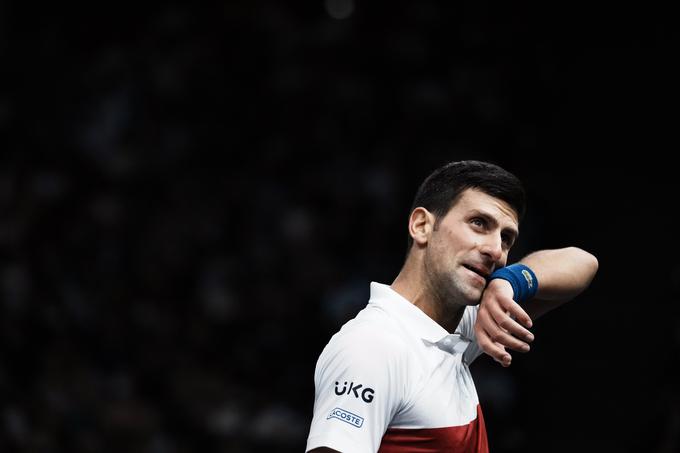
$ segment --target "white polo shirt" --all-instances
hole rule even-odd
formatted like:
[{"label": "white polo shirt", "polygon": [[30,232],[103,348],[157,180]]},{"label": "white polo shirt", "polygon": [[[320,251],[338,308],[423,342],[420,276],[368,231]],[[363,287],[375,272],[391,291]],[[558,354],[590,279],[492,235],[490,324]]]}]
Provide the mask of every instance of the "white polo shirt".
[{"label": "white polo shirt", "polygon": [[469,365],[482,352],[474,340],[474,325],[478,306],[467,307],[455,333],[450,334],[421,310],[386,285],[372,282],[369,304],[348,322],[331,339],[320,356],[315,369],[315,396],[314,411],[306,451],[319,447],[327,447],[347,453],[419,451],[423,453],[449,451],[469,453],[488,452],[485,426]]}]

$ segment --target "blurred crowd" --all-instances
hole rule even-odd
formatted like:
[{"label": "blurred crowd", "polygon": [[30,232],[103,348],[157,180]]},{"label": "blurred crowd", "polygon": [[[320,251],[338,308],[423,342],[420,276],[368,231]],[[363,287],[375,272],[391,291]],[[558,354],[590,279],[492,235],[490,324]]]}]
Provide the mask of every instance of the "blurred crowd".
[{"label": "blurred crowd", "polygon": [[[314,361],[331,334],[366,303],[370,280],[388,283],[396,275],[406,250],[406,212],[419,182],[440,163],[461,158],[499,159],[501,152],[532,152],[539,137],[537,108],[552,101],[532,92],[532,87],[559,71],[548,41],[533,43],[543,58],[522,49],[535,38],[526,33],[524,11],[493,11],[474,5],[446,8],[453,21],[442,20],[442,10],[431,0],[405,5],[398,15],[381,14],[380,6],[344,0],[327,0],[306,8],[278,3],[141,4],[130,10],[109,2],[67,11],[58,3],[37,14],[29,4],[9,4],[0,15],[3,88],[0,92],[0,133],[8,140],[0,151],[0,452],[139,453],[302,451],[311,417]],[[507,374],[482,361],[477,383],[492,424],[496,452],[525,449],[526,429],[518,418],[522,366]]]}]

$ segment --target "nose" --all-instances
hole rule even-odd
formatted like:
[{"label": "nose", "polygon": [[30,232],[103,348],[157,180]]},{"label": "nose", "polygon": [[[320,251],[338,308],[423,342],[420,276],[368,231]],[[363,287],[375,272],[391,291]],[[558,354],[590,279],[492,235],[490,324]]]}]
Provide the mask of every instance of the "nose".
[{"label": "nose", "polygon": [[502,245],[502,240],[500,235],[488,234],[490,235],[485,236],[483,243],[480,246],[480,250],[482,254],[489,257],[494,263],[498,264],[502,264],[501,260],[503,257],[504,253]]}]

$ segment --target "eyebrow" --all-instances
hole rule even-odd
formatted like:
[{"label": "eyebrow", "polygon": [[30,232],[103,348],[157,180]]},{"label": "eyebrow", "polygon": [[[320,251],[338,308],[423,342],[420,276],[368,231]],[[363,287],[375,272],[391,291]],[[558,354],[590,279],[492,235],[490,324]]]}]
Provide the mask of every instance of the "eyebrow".
[{"label": "eyebrow", "polygon": [[[499,224],[495,217],[488,213],[477,209],[473,209],[470,215],[483,218],[488,222],[497,227]],[[519,233],[516,229],[510,227],[502,228],[502,232],[504,232],[511,235],[513,242],[518,237]]]}]

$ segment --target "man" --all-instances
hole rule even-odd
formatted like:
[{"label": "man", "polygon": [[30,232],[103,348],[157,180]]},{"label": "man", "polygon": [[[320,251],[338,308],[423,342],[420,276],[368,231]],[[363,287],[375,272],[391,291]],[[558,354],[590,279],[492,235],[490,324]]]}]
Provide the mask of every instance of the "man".
[{"label": "man", "polygon": [[505,348],[526,352],[533,337],[529,330],[533,319],[577,295],[587,287],[597,271],[598,263],[593,255],[574,247],[534,252],[513,265],[506,266],[508,254],[519,233],[519,222],[525,210],[524,190],[516,177],[496,165],[477,161],[451,162],[438,169],[425,180],[417,192],[409,219],[409,251],[402,269],[390,286],[372,283],[369,304],[333,336],[318,360],[315,373],[316,392],[313,417],[306,451],[375,452],[488,452],[488,446],[484,420],[469,368],[470,363],[484,351],[504,366],[510,366],[511,357]]}]

